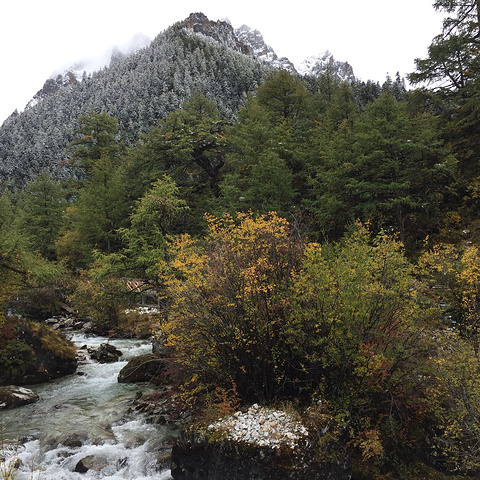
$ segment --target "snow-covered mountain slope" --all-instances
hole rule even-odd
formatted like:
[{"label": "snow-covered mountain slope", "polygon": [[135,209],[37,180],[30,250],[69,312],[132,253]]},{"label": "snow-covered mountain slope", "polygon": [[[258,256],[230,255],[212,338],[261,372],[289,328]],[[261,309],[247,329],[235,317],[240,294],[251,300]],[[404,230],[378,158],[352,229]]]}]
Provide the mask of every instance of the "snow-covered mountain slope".
[{"label": "snow-covered mountain slope", "polygon": [[266,44],[259,30],[253,29],[246,25],[244,25],[239,28],[234,30],[236,36],[242,44],[250,48],[251,48],[252,54],[264,62],[275,68],[284,69],[290,72],[295,72],[295,68],[292,62],[288,58],[284,57],[279,58],[273,49],[273,48]]},{"label": "snow-covered mountain slope", "polygon": [[91,111],[104,111],[116,118],[127,143],[134,143],[139,136],[179,107],[198,90],[214,99],[221,114],[226,118],[234,118],[247,96],[254,93],[273,67],[285,69],[295,74],[316,75],[328,69],[341,80],[353,80],[353,71],[350,64],[336,61],[329,53],[307,59],[297,70],[288,59],[278,57],[273,49],[267,45],[259,31],[243,26],[235,30],[228,21],[212,21],[199,12],[161,32],[152,42],[139,36],[129,47],[113,49],[97,58],[75,63],[69,68],[61,69],[49,78],[22,113],[15,112],[0,126],[0,180],[16,186],[22,185],[42,171],[47,171],[56,178],[66,178],[74,174],[64,165],[65,149],[73,138],[79,117]]},{"label": "snow-covered mountain slope", "polygon": [[144,34],[139,33],[128,42],[123,45],[118,46],[114,46],[94,57],[83,59],[75,62],[70,66],[60,68],[54,72],[45,82],[43,86],[27,104],[26,109],[30,108],[37,104],[41,99],[52,94],[61,88],[69,85],[73,85],[81,81],[89,75],[100,70],[105,67],[108,67],[120,61],[147,46],[151,43],[152,39]]},{"label": "snow-covered mountain slope", "polygon": [[[275,69],[284,69],[292,73],[317,76],[328,70],[333,73],[336,78],[342,81],[354,81],[353,69],[348,62],[342,62],[335,60],[332,54],[327,51],[317,56],[309,57],[296,67],[287,57],[278,57],[273,48],[266,44],[260,31],[245,25],[234,29],[230,22],[223,20],[213,21],[207,18],[203,13],[198,12],[192,14],[178,25],[193,33],[210,39],[223,46],[248,56],[255,57],[263,63]],[[33,107],[42,99],[52,94],[61,88],[76,84],[95,72],[112,65],[122,60],[150,44],[152,39],[142,34],[137,34],[131,41],[124,45],[113,47],[93,58],[80,60],[65,68],[61,68],[53,73],[46,81],[42,88],[37,92],[27,105],[26,109]]]},{"label": "snow-covered mountain slope", "polygon": [[298,73],[302,75],[308,75],[317,76],[328,71],[334,75],[334,77],[341,81],[346,81],[350,82],[356,79],[355,78],[352,66],[347,62],[336,61],[332,55],[328,50],[323,53],[316,56],[307,57],[297,68]]}]

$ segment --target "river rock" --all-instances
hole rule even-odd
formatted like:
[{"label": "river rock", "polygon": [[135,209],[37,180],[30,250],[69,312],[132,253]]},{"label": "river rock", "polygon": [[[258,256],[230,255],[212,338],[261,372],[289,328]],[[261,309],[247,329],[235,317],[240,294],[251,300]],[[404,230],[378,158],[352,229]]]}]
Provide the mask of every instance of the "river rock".
[{"label": "river rock", "polygon": [[84,443],[86,443],[88,439],[88,435],[85,431],[81,433],[74,433],[68,434],[62,438],[60,439],[59,444],[60,443],[66,447],[71,448],[77,448],[81,447]]},{"label": "river rock", "polygon": [[38,395],[31,390],[26,388],[17,386],[10,385],[8,386],[0,387],[0,409],[4,409],[17,407],[36,402],[39,398]]},{"label": "river rock", "polygon": [[85,473],[90,470],[99,471],[109,465],[108,459],[104,457],[96,455],[89,455],[80,460],[76,465],[74,471],[78,473]]},{"label": "river rock", "polygon": [[105,344],[101,344],[96,348],[89,348],[88,352],[91,358],[100,362],[101,363],[110,363],[118,361],[123,354],[123,353],[111,344],[107,343]]},{"label": "river rock", "polygon": [[149,382],[157,385],[162,383],[165,369],[165,363],[164,358],[156,354],[144,354],[136,357],[130,360],[124,368],[119,372],[118,379],[118,383],[128,383]]}]

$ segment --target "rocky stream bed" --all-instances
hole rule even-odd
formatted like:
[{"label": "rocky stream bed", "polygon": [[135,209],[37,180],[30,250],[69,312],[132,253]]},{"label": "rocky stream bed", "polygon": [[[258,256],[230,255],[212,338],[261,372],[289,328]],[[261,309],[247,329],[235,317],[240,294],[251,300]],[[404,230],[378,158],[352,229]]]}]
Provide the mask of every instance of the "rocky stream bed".
[{"label": "rocky stream bed", "polygon": [[179,410],[169,391],[168,378],[164,375],[165,365],[159,345],[146,340],[110,339],[93,335],[82,325],[83,331],[72,330],[80,325],[67,321],[49,322],[53,328],[67,331],[77,348],[76,372],[60,378],[52,378],[49,382],[17,387],[0,387],[0,427],[3,439],[17,439],[20,443],[14,448],[7,442],[4,462],[16,462],[19,480],[26,480],[35,477],[59,480],[71,480],[99,478],[141,480],[175,479],[192,480],[271,480],[331,479],[340,480],[351,478],[349,465],[335,436],[330,441],[329,430],[332,426],[327,419],[321,429],[311,429],[294,413],[255,405],[207,424],[201,424],[187,412]]}]

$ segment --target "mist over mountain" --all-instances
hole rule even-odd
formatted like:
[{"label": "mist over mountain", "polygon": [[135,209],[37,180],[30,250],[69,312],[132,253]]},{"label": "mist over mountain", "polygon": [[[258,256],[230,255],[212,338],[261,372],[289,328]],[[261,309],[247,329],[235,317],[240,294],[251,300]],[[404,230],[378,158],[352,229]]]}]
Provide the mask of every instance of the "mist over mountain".
[{"label": "mist over mountain", "polygon": [[54,73],[32,99],[22,113],[15,112],[4,123],[0,130],[0,181],[19,186],[44,171],[60,178],[69,178],[73,173],[64,160],[65,149],[74,136],[78,117],[91,111],[106,112],[118,119],[119,128],[127,143],[133,143],[140,134],[178,108],[196,91],[200,91],[215,101],[222,115],[233,119],[249,93],[254,92],[268,72],[274,69],[284,69],[294,74],[317,75],[328,68],[339,80],[354,80],[353,70],[349,64],[335,61],[330,54],[323,54],[316,58],[311,58],[298,69],[287,59],[278,57],[272,47],[266,44],[260,32],[245,25],[235,30],[228,21],[212,21],[201,13],[193,13],[188,18],[173,25],[152,40],[139,34],[126,46],[116,47],[94,59],[79,61]]},{"label": "mist over mountain", "polygon": [[45,82],[43,86],[33,97],[26,106],[26,109],[33,107],[43,98],[52,94],[60,88],[79,82],[95,72],[121,61],[145,47],[151,43],[152,39],[145,35],[138,33],[128,42],[123,45],[116,45],[98,54],[97,56],[76,61],[67,67],[63,67],[55,71]]}]

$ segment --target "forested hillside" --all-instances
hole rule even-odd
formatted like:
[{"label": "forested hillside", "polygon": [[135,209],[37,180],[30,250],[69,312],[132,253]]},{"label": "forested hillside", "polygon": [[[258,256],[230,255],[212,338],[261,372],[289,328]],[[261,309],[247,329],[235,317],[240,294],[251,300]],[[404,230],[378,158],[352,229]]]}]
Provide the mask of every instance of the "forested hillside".
[{"label": "forested hillside", "polygon": [[65,148],[73,138],[79,116],[87,114],[91,111],[108,113],[118,119],[120,138],[130,144],[137,139],[139,133],[147,131],[149,127],[178,108],[196,91],[203,92],[216,102],[223,115],[228,118],[233,118],[246,95],[253,92],[267,70],[266,66],[251,56],[244,55],[205,36],[200,36],[185,28],[183,21],[157,36],[150,46],[91,75],[79,82],[60,89],[20,115],[11,117],[0,130],[0,178],[5,182],[22,185],[40,172],[48,172],[56,178],[67,178],[73,172],[59,164],[65,155]]},{"label": "forested hillside", "polygon": [[330,69],[308,76],[272,68],[214,38],[186,30],[181,22],[157,37],[151,46],[71,87],[62,89],[4,125],[0,132],[2,185],[0,204],[1,281],[0,360],[13,351],[12,317],[6,311],[41,321],[66,303],[80,316],[92,318],[99,332],[138,333],[140,320],[124,312],[139,299],[125,285],[125,280],[135,278],[158,298],[159,315],[147,320],[171,354],[178,401],[187,408],[226,414],[233,405],[289,403],[293,409],[313,409],[320,427],[329,418],[332,436],[348,453],[357,479],[476,477],[480,474],[480,388],[479,361],[480,249],[480,195],[478,2],[436,1],[435,6],[446,14],[445,28],[409,77],[416,87],[408,90],[400,77],[383,82],[343,81]]}]

